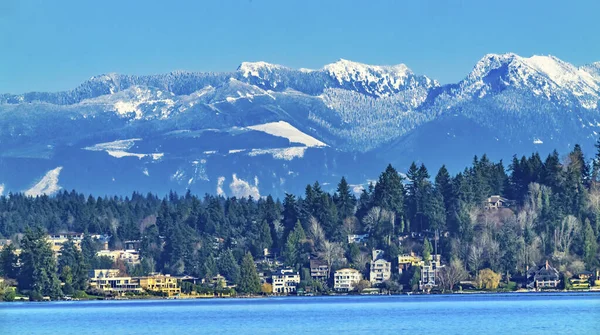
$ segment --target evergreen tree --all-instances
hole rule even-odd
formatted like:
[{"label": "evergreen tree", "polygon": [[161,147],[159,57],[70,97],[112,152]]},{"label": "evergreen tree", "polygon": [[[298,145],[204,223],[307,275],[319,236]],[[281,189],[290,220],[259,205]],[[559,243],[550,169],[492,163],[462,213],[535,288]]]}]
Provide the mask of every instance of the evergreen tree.
[{"label": "evergreen tree", "polygon": [[423,253],[423,259],[428,265],[432,258],[431,254],[433,250],[432,251],[432,246],[428,239],[426,237],[424,240],[422,255]]},{"label": "evergreen tree", "polygon": [[300,218],[300,214],[295,195],[287,193],[286,192],[283,204],[283,225],[284,231],[283,238],[286,239],[291,231],[293,230],[296,223]]},{"label": "evergreen tree", "polygon": [[237,289],[239,293],[253,294],[257,294],[261,292],[260,280],[256,270],[253,257],[250,253],[246,253],[242,261],[240,272],[240,279],[237,285]]},{"label": "evergreen tree", "polygon": [[342,222],[345,218],[350,217],[354,214],[357,201],[356,198],[350,189],[350,187],[344,176],[339,183],[335,194],[333,198],[334,202],[338,212],[339,217],[339,221]]},{"label": "evergreen tree", "polygon": [[57,275],[58,271],[56,261],[50,245],[44,233],[40,227],[32,229],[27,229],[21,241],[21,247],[22,251],[20,255],[21,269],[20,274],[18,279],[19,289],[31,291],[38,295],[49,296],[53,299],[58,298],[61,294],[61,286]]},{"label": "evergreen tree", "polygon": [[598,263],[598,258],[597,254],[598,250],[597,239],[590,223],[589,219],[586,219],[583,231],[583,257],[588,269],[593,269]]},{"label": "evergreen tree", "polygon": [[232,282],[237,283],[239,279],[240,273],[240,269],[236,260],[230,248],[229,250],[224,251],[219,254],[219,258],[217,263],[218,267],[219,273]]},{"label": "evergreen tree", "polygon": [[[72,240],[69,240],[62,245],[60,256],[58,258],[58,269],[60,277],[64,281],[63,271],[68,271],[68,276],[70,280],[71,293],[65,292],[67,294],[72,294],[72,290],[85,290],[87,287],[88,271],[88,267],[84,260],[81,252]],[[68,270],[64,269],[68,267]]]},{"label": "evergreen tree", "polygon": [[285,245],[284,253],[284,257],[287,265],[295,267],[302,262],[301,256],[302,254],[302,243],[306,240],[306,236],[303,228],[299,221],[297,221],[293,231],[289,235]]},{"label": "evergreen tree", "polygon": [[372,202],[373,206],[377,206],[387,210],[393,211],[398,219],[402,218],[404,215],[404,187],[402,181],[403,179],[392,165],[388,165],[385,171],[380,176],[377,183],[374,188]]},{"label": "evergreen tree", "polygon": [[3,277],[13,279],[17,279],[19,270],[18,263],[18,257],[16,254],[16,250],[13,244],[9,244],[3,248],[0,254],[0,277]]}]

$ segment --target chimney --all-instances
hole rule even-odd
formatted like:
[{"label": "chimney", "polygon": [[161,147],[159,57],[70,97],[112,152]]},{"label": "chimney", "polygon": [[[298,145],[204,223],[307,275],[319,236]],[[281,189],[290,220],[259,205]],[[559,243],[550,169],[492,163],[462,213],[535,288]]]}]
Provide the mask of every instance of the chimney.
[{"label": "chimney", "polygon": [[545,265],[547,271],[549,268],[549,264],[547,259]]},{"label": "chimney", "polygon": [[103,246],[104,250],[108,250],[109,249],[108,245],[108,241],[105,240]]}]

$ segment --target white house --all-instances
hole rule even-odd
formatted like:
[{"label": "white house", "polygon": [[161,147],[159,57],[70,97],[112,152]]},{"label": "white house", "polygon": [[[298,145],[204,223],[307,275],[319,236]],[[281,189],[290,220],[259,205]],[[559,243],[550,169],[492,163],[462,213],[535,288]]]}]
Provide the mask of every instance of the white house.
[{"label": "white house", "polygon": [[383,258],[384,254],[383,250],[372,250],[372,259],[370,263],[370,281],[373,285],[382,283],[387,280],[391,279],[391,262],[387,261]]},{"label": "white house", "polygon": [[272,285],[273,293],[278,294],[287,294],[296,292],[296,287],[300,282],[300,276],[298,272],[296,272],[291,269],[282,269],[272,274]]},{"label": "white house", "polygon": [[337,291],[348,292],[354,290],[358,282],[363,279],[361,272],[355,269],[346,268],[342,268],[344,269],[337,270],[334,275],[334,289]]},{"label": "white house", "polygon": [[355,234],[351,234],[347,236],[348,240],[348,243],[365,243],[369,237],[369,234],[365,234],[359,235]]}]

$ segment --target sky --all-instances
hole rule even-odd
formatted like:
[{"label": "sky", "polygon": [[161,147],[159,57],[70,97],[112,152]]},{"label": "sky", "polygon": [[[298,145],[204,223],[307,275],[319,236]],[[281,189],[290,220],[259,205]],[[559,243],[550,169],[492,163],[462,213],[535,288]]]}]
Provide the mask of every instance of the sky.
[{"label": "sky", "polygon": [[242,61],[265,61],[295,68],[320,68],[341,58],[370,64],[387,65],[404,63],[416,73],[426,75],[443,83],[457,82],[466,76],[478,60],[488,53],[514,52],[522,56],[551,54],[578,66],[600,60],[600,25],[598,21],[600,1],[594,0],[526,0],[472,0],[199,0],[195,1],[163,0],[112,0],[92,1],[70,0],[0,0],[0,93],[22,93],[32,91],[56,91],[72,89],[92,76],[112,72],[127,74],[157,74],[176,70],[199,71],[234,71]]}]

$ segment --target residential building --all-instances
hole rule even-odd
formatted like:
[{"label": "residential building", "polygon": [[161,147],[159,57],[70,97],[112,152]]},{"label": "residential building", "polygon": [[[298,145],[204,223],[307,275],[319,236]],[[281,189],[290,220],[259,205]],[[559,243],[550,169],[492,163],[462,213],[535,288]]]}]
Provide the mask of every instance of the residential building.
[{"label": "residential building", "polygon": [[365,243],[369,237],[369,234],[365,234],[359,235],[355,234],[351,234],[347,236],[348,240],[348,243]]},{"label": "residential building", "polygon": [[486,209],[497,209],[506,207],[510,206],[511,202],[511,201],[505,198],[498,195],[494,195],[487,198],[486,205]]},{"label": "residential building", "polygon": [[63,233],[51,234],[47,235],[47,239],[51,246],[52,250],[56,256],[60,255],[60,252],[64,243],[71,239],[77,248],[81,248],[81,243],[84,237],[84,233],[74,233]]},{"label": "residential building", "polygon": [[119,260],[132,265],[139,264],[140,262],[140,256],[138,251],[134,250],[99,250],[96,255],[99,257],[103,256],[112,258],[115,262]]},{"label": "residential building", "polygon": [[90,286],[91,288],[100,290],[104,292],[111,293],[121,294],[129,292],[141,292],[142,290],[137,279],[127,276],[120,276],[118,269],[98,269],[90,271]]},{"label": "residential building", "polygon": [[300,277],[299,273],[291,269],[287,268],[288,269],[281,269],[272,274],[272,285],[273,293],[280,294],[284,294],[295,293],[297,285],[300,283]]},{"label": "residential building", "polygon": [[125,248],[127,250],[134,250],[139,251],[141,246],[141,240],[128,240],[124,242]]},{"label": "residential building", "polygon": [[172,277],[168,274],[166,275],[156,274],[156,275],[144,277],[139,277],[139,284],[144,290],[163,293],[170,297],[181,293],[181,289],[179,285],[176,277]]},{"label": "residential building", "polygon": [[398,268],[399,274],[401,274],[405,271],[407,271],[410,267],[415,266],[420,266],[422,260],[421,257],[417,256],[413,253],[412,252],[409,254],[403,254],[398,256]]},{"label": "residential building", "polygon": [[437,285],[436,280],[437,271],[442,267],[441,263],[441,259],[440,255],[434,255],[433,259],[428,262],[422,261],[420,262],[421,270],[421,276],[419,288],[422,290],[430,290]]},{"label": "residential building", "polygon": [[591,283],[593,282],[594,273],[590,271],[584,271],[575,275],[571,278],[569,280],[571,284],[573,289],[588,289],[591,287]]},{"label": "residential building", "polygon": [[310,268],[311,278],[315,279],[316,280],[327,281],[329,276],[329,267],[327,263],[327,262],[317,259],[311,259],[310,262]]},{"label": "residential building", "polygon": [[383,283],[391,278],[391,262],[384,260],[384,250],[372,250],[372,259],[370,263],[370,282],[374,285]]},{"label": "residential building", "polygon": [[334,274],[334,289],[337,291],[346,292],[353,291],[360,280],[361,281],[363,279],[362,275],[359,270],[348,268],[342,268],[344,269],[337,270]]},{"label": "residential building", "polygon": [[532,268],[527,271],[528,282],[527,286],[528,288],[545,289],[554,289],[558,287],[560,283],[560,275],[557,269],[553,268],[547,260],[544,265],[538,268]]}]

